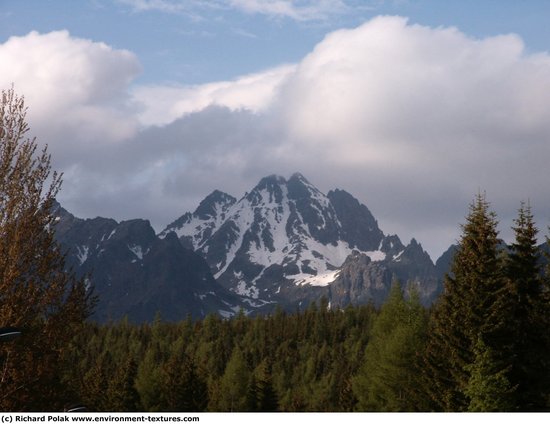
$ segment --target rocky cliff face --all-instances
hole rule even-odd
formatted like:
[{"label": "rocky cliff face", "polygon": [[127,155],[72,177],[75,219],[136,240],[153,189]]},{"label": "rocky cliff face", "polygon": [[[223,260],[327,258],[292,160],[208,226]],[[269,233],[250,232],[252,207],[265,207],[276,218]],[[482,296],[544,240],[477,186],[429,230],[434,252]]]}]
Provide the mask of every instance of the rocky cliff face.
[{"label": "rocky cliff face", "polygon": [[356,251],[347,258],[335,280],[330,285],[330,299],[335,305],[343,307],[349,304],[358,304],[373,303],[378,306],[382,304],[388,295],[393,282],[400,282],[407,294],[413,287],[418,293],[422,302],[426,305],[430,304],[441,291],[441,282],[438,278],[435,268],[428,255],[415,240],[414,240],[397,255],[373,262],[367,255]]}]

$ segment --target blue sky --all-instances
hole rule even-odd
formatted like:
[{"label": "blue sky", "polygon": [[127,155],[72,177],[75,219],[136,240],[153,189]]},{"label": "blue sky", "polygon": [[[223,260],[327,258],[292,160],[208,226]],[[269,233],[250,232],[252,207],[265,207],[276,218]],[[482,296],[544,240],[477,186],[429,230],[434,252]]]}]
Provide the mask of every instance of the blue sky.
[{"label": "blue sky", "polygon": [[158,231],[184,212],[193,209],[211,191],[218,188],[239,198],[265,175],[301,172],[324,192],[337,187],[348,190],[370,208],[384,232],[419,240],[434,258],[457,239],[470,200],[483,189],[499,215],[503,237],[510,239],[509,229],[521,201],[529,199],[543,232],[550,223],[550,198],[546,192],[550,151],[550,29],[550,1],[306,0],[0,0],[0,87],[14,87],[27,101],[32,132],[52,153],[55,168],[64,172],[65,182],[59,200],[71,211],[80,217],[149,218]]},{"label": "blue sky", "polygon": [[[410,22],[431,26],[456,26],[469,35],[481,37],[513,32],[520,34],[529,50],[549,50],[550,30],[547,19],[550,14],[550,3],[543,0],[520,1],[514,0],[469,0],[455,1],[427,0],[364,0],[342,1],[347,10],[337,6],[331,7],[329,2],[319,18],[313,13],[298,20],[283,14],[247,11],[245,7],[232,6],[227,1],[181,0],[145,1],[87,0],[3,0],[0,4],[0,39],[4,40],[14,35],[22,36],[34,30],[43,33],[66,28],[73,36],[104,42],[116,48],[129,49],[138,56],[144,69],[134,83],[171,82],[194,84],[229,79],[282,64],[298,62],[328,33],[336,29],[354,27],[377,15],[398,15],[408,17]],[[322,2],[301,2],[314,5]]]}]

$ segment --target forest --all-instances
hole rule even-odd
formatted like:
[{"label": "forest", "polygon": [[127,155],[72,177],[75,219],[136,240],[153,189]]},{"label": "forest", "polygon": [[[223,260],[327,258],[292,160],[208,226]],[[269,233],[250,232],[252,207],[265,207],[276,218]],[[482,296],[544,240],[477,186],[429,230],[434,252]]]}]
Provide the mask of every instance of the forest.
[{"label": "forest", "polygon": [[21,337],[0,343],[0,412],[60,411],[72,404],[83,404],[87,410],[117,412],[146,411],[192,412],[211,411],[235,412],[310,411],[413,411],[430,412],[495,411],[534,412],[550,410],[550,274],[547,260],[538,243],[538,233],[529,204],[521,203],[513,228],[516,239],[508,246],[498,237],[497,218],[484,194],[478,194],[471,203],[442,295],[429,309],[421,306],[413,283],[394,283],[387,301],[378,309],[372,305],[332,307],[323,298],[299,313],[279,310],[268,316],[248,317],[242,313],[228,320],[211,315],[203,320],[188,319],[179,323],[165,323],[160,316],[151,324],[135,325],[125,321],[100,326],[87,320],[95,305],[84,281],[65,269],[64,256],[54,237],[55,218],[49,212],[62,183],[59,175],[51,172],[50,159],[46,149],[36,155],[36,140],[27,138],[24,101],[12,91],[3,92],[0,104],[0,310],[0,324],[21,329]]}]

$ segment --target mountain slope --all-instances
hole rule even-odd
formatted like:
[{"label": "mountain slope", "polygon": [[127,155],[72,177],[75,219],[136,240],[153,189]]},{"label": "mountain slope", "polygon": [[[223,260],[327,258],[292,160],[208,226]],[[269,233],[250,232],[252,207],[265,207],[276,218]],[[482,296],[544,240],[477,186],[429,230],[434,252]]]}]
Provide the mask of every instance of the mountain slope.
[{"label": "mountain slope", "polygon": [[183,246],[175,234],[167,234],[164,239],[158,238],[148,221],[139,219],[120,222],[105,218],[85,219],[76,218],[61,207],[57,206],[56,238],[67,251],[67,266],[72,268],[78,276],[86,277],[89,284],[93,286],[100,299],[92,319],[102,322],[120,319],[126,315],[132,322],[151,322],[158,312],[167,321],[179,321],[190,315],[195,318],[202,318],[211,312],[226,316],[233,315],[241,309],[250,310],[250,302],[220,286],[211,274],[209,267],[199,255]]}]

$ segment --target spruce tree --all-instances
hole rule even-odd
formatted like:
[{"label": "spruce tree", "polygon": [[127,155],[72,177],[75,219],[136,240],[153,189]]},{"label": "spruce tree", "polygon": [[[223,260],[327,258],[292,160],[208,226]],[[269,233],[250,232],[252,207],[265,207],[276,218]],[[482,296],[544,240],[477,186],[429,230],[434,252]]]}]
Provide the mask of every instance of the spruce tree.
[{"label": "spruce tree", "polygon": [[61,176],[51,170],[50,157],[46,148],[39,152],[36,140],[27,137],[29,127],[26,121],[26,109],[23,98],[16,95],[13,89],[0,93],[0,325],[16,327],[23,331],[21,337],[12,342],[0,344],[0,411],[25,411],[62,409],[66,402],[60,400],[65,388],[61,381],[63,367],[61,361],[70,341],[79,332],[84,320],[90,313],[91,305],[83,281],[76,280],[73,275],[65,270],[65,258],[54,237],[55,217],[53,210],[54,202],[61,185]]},{"label": "spruce tree", "polygon": [[479,412],[494,412],[511,411],[514,407],[514,394],[517,388],[511,384],[508,378],[510,367],[506,367],[503,369],[499,366],[498,357],[492,349],[486,346],[481,337],[477,341],[474,347],[474,362],[467,367],[467,370],[470,375],[468,384],[465,390],[465,392],[469,399],[468,411]]},{"label": "spruce tree", "polygon": [[513,299],[513,309],[510,318],[510,332],[513,338],[513,349],[515,357],[510,374],[510,381],[518,387],[515,396],[515,409],[519,411],[540,411],[548,408],[546,398],[550,388],[548,355],[550,351],[550,344],[548,335],[549,313],[540,263],[540,250],[537,244],[537,230],[529,204],[522,203],[513,229],[515,233],[515,242],[511,245],[506,264],[506,272]]},{"label": "spruce tree", "polygon": [[502,369],[511,363],[510,343],[506,328],[509,311],[510,292],[503,274],[502,256],[498,236],[496,215],[490,210],[484,194],[479,194],[470,206],[470,210],[462,229],[462,235],[451,268],[451,272],[446,276],[444,292],[432,310],[428,341],[422,362],[425,379],[423,389],[429,402],[423,409],[442,411],[466,411],[470,405],[470,397],[466,391],[470,381],[470,367],[475,361],[475,346],[479,338],[501,358],[496,361]]},{"label": "spruce tree", "polygon": [[82,378],[79,389],[81,402],[90,410],[95,411],[111,411],[109,396],[107,391],[109,386],[109,381],[113,373],[113,362],[109,352],[103,352],[94,359],[90,369],[86,372]]}]

